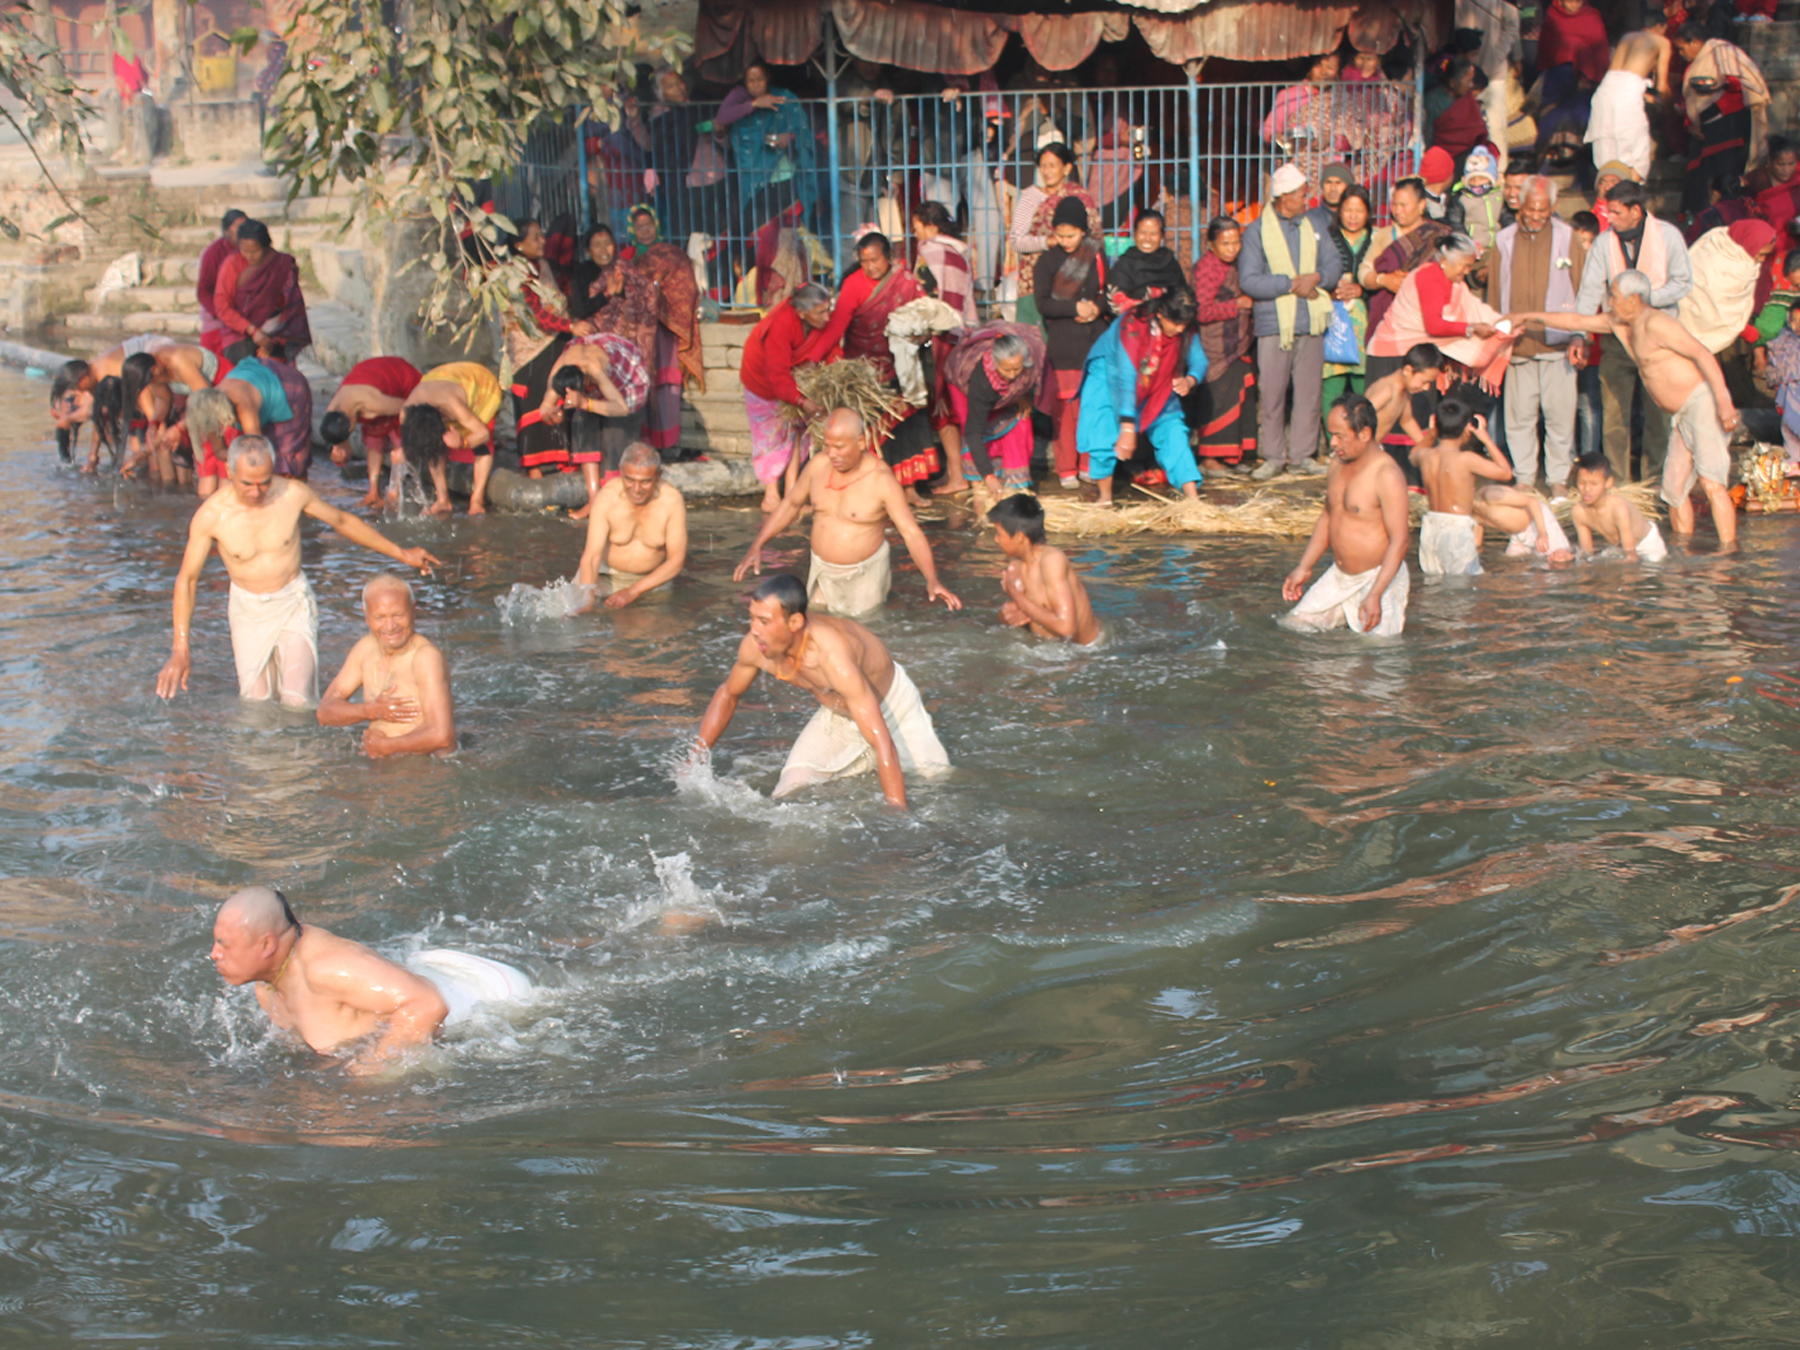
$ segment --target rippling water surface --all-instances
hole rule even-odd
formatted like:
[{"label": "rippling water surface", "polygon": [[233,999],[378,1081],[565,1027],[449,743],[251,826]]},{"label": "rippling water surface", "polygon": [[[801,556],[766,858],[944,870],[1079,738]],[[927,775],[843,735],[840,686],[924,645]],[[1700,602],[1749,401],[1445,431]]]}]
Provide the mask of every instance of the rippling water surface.
[{"label": "rippling water surface", "polygon": [[[1270,622],[1298,543],[1118,541],[1076,550],[1114,640],[1098,655],[1048,651],[997,627],[992,543],[942,523],[928,527],[964,614],[927,611],[915,572],[875,627],[920,683],[957,770],[890,814],[867,778],[775,805],[765,796],[808,707],[791,688],[755,689],[709,772],[674,767],[744,625],[730,570],[758,517],[699,510],[691,572],[674,603],[571,620],[508,593],[573,573],[580,535],[554,518],[397,526],[452,564],[422,591],[422,626],[450,653],[465,744],[450,761],[370,764],[350,733],[235,699],[218,562],[202,582],[192,691],[167,707],[152,695],[190,503],[61,474],[38,436],[45,386],[2,375],[0,401],[14,431],[0,465],[0,1333],[4,1344],[796,1347],[937,1345],[1327,1347],[1800,1345],[1800,1121],[1796,770],[1795,522],[1750,520],[1742,553],[1547,572],[1497,558],[1476,585],[1418,588],[1403,641],[1290,636]],[[279,884],[309,918],[391,953],[455,945],[523,965],[545,988],[537,1003],[446,1040],[403,1082],[360,1084],[267,1031],[248,992],[224,990],[206,958],[212,909],[246,883]],[[329,674],[358,632],[357,591],[377,560],[332,536],[307,542]],[[668,932],[670,912],[711,916],[698,934]]]}]

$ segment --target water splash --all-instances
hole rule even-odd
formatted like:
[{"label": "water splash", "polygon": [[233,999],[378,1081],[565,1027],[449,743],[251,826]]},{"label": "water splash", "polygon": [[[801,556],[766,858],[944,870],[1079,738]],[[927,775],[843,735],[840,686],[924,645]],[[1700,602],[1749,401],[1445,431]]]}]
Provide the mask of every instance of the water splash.
[{"label": "water splash", "polygon": [[509,626],[566,619],[582,611],[592,600],[593,588],[581,585],[565,577],[536,588],[516,582],[507,594],[496,599],[502,625]]}]

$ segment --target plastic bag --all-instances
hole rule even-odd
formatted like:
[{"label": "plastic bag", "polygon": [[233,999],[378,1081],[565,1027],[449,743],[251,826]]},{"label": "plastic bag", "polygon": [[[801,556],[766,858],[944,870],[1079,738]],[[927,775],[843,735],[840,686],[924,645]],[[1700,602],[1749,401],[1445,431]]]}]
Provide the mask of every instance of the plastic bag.
[{"label": "plastic bag", "polygon": [[1331,317],[1324,337],[1324,360],[1329,363],[1356,366],[1362,363],[1363,357],[1353,318],[1346,304],[1342,301],[1334,301]]}]

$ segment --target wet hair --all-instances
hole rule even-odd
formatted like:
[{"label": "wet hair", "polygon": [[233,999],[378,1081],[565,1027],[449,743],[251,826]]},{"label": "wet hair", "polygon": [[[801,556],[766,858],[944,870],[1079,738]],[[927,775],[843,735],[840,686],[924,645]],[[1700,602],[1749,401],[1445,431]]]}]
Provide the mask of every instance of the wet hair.
[{"label": "wet hair", "polygon": [[93,391],[93,421],[101,441],[115,456],[122,443],[123,392],[121,377],[107,376],[98,381]]},{"label": "wet hair", "polygon": [[1185,326],[1191,326],[1197,318],[1198,308],[1194,293],[1187,286],[1175,286],[1157,299],[1146,303],[1145,308],[1155,316]]},{"label": "wet hair", "polygon": [[1000,501],[987,512],[988,521],[1007,530],[1008,534],[1021,535],[1034,544],[1043,544],[1046,538],[1043,507],[1034,494],[1019,492]]},{"label": "wet hair", "polygon": [[785,616],[807,613],[807,591],[799,580],[790,574],[781,573],[766,577],[757,585],[752,594],[754,600],[760,601],[773,599],[781,608]]},{"label": "wet hair", "polygon": [[1437,346],[1427,343],[1420,343],[1412,347],[1403,358],[1403,366],[1408,367],[1418,372],[1444,369],[1445,358]]},{"label": "wet hair", "polygon": [[240,244],[246,241],[254,242],[267,250],[273,247],[271,234],[266,224],[258,220],[247,218],[239,225],[237,239]]},{"label": "wet hair", "polygon": [[1439,438],[1446,440],[1459,440],[1471,426],[1475,412],[1471,405],[1459,399],[1451,398],[1439,402],[1434,419]]},{"label": "wet hair", "polygon": [[88,362],[76,359],[66,362],[58,370],[53,380],[49,398],[52,405],[59,403],[67,394],[73,391],[88,375],[90,367]]},{"label": "wet hair", "polygon": [[828,288],[818,282],[809,282],[796,289],[791,298],[791,303],[797,312],[809,311],[822,303],[829,304],[832,300],[832,293]]},{"label": "wet hair", "polygon": [[859,256],[864,249],[873,248],[878,250],[884,258],[892,258],[892,247],[891,242],[886,235],[878,231],[870,231],[859,238],[856,243],[856,251]]},{"label": "wet hair", "polygon": [[443,412],[435,406],[427,403],[416,403],[404,409],[401,425],[401,447],[405,458],[409,465],[420,471],[446,458],[449,450],[445,441],[447,427]]},{"label": "wet hair", "polygon": [[275,455],[273,445],[267,438],[260,435],[241,435],[231,444],[227,458],[227,473],[234,473],[240,463],[246,461],[266,460],[272,468],[275,464]]},{"label": "wet hair", "polygon": [[1696,22],[1690,21],[1681,25],[1671,36],[1672,41],[1679,43],[1691,42],[1703,44],[1709,39],[1704,27]]},{"label": "wet hair", "polygon": [[229,913],[240,920],[252,935],[276,935],[300,928],[301,924],[284,894],[278,890],[265,886],[251,886],[234,893],[220,909],[221,917]]},{"label": "wet hair", "polygon": [[385,589],[399,590],[405,594],[410,606],[416,607],[416,599],[411,583],[405,578],[393,572],[382,572],[375,575],[366,582],[362,590],[362,603],[366,608],[373,593]]},{"label": "wet hair", "polygon": [[1580,211],[1571,216],[1569,222],[1572,230],[1589,233],[1597,235],[1600,231],[1600,225],[1597,215],[1590,211]]},{"label": "wet hair", "polygon": [[1401,179],[1396,183],[1390,194],[1390,198],[1402,190],[1408,190],[1422,200],[1430,196],[1429,191],[1423,178],[1415,176],[1410,176]]},{"label": "wet hair", "polygon": [[239,221],[247,219],[247,213],[240,209],[233,208],[224,213],[221,223],[220,232],[223,234],[230,231],[233,225]]},{"label": "wet hair", "polygon": [[156,358],[149,352],[140,352],[126,358],[122,364],[121,386],[121,406],[122,414],[128,422],[140,415],[140,403],[142,395],[154,382],[156,370]]},{"label": "wet hair", "polygon": [[334,410],[326,413],[320,423],[320,434],[327,447],[334,447],[348,443],[353,429],[349,416],[342,411]]},{"label": "wet hair", "polygon": [[1613,476],[1612,466],[1603,450],[1590,450],[1575,459],[1575,468],[1579,471],[1601,472],[1609,478]]},{"label": "wet hair", "polygon": [[1342,411],[1352,432],[1357,435],[1367,432],[1372,436],[1379,428],[1379,419],[1372,402],[1362,395],[1344,395],[1332,404],[1332,411]]},{"label": "wet hair", "polygon": [[1054,155],[1066,166],[1073,167],[1076,162],[1076,155],[1070,146],[1063,142],[1059,141],[1047,144],[1039,148],[1033,162],[1039,162],[1046,155]]},{"label": "wet hair", "polygon": [[627,468],[655,468],[659,474],[663,466],[662,455],[656,448],[642,441],[634,441],[625,447],[619,456],[618,466],[621,471]]},{"label": "wet hair", "polygon": [[225,432],[227,428],[236,428],[236,411],[229,398],[223,391],[216,388],[198,389],[189,396],[186,415],[190,442],[197,459],[203,457],[209,444],[216,456],[223,457],[226,451]]},{"label": "wet hair", "polygon": [[933,200],[920,203],[913,211],[913,218],[937,229],[943,234],[958,239],[963,238],[950,212],[941,202]]},{"label": "wet hair", "polygon": [[1242,223],[1231,217],[1222,215],[1213,218],[1208,224],[1206,230],[1206,243],[1211,244],[1216,243],[1220,236],[1229,231],[1242,231]]},{"label": "wet hair", "polygon": [[1166,229],[1166,221],[1163,213],[1153,208],[1146,208],[1138,212],[1133,222],[1133,231],[1147,220],[1154,220]]},{"label": "wet hair", "polygon": [[[602,417],[585,409],[567,408],[564,412],[564,435],[571,454],[594,455],[601,453]],[[551,378],[550,389],[561,399],[572,393],[584,391],[587,383],[585,373],[578,366],[568,365],[557,370]]]},{"label": "wet hair", "polygon": [[1003,333],[993,339],[990,351],[996,362],[1020,357],[1024,359],[1026,368],[1030,369],[1033,365],[1030,348],[1022,339],[1011,333]]},{"label": "wet hair", "polygon": [[1642,185],[1628,180],[1622,180],[1606,191],[1605,197],[1609,204],[1617,206],[1645,208],[1647,197]]},{"label": "wet hair", "polygon": [[1648,303],[1653,288],[1650,278],[1643,272],[1635,269],[1631,269],[1618,273],[1611,282],[1611,287],[1620,297],[1635,296],[1640,297]]}]

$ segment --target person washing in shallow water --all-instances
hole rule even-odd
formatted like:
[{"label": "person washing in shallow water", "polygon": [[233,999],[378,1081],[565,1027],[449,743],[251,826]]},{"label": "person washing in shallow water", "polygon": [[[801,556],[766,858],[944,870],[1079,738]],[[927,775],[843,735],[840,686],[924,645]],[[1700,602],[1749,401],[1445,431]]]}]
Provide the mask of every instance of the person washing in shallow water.
[{"label": "person washing in shallow water", "polygon": [[1062,550],[1046,544],[1043,507],[1033,494],[1022,493],[1004,499],[988,511],[988,521],[995,526],[997,544],[1008,560],[1001,577],[1001,587],[1007,598],[1000,608],[1001,621],[1011,627],[1027,627],[1040,638],[1068,641],[1081,646],[1092,645],[1102,635],[1082,581]]},{"label": "person washing in shallow water", "polygon": [[[1420,571],[1426,576],[1480,575],[1482,570],[1479,559],[1480,537],[1474,513],[1476,478],[1504,482],[1513,478],[1512,466],[1487,431],[1485,420],[1459,399],[1446,399],[1439,405],[1433,420],[1433,436],[1412,451],[1411,462],[1418,468],[1429,504],[1419,538]],[[1472,440],[1483,448],[1480,453],[1467,448]]]},{"label": "person washing in shallow water", "polygon": [[1582,457],[1577,463],[1576,475],[1578,494],[1573,514],[1579,545],[1584,556],[1591,557],[1595,552],[1593,535],[1598,534],[1609,543],[1621,547],[1626,561],[1663,561],[1667,555],[1666,545],[1655,522],[1648,520],[1637,506],[1616,491],[1610,464],[1604,453],[1596,452]]},{"label": "person washing in shallow water", "polygon": [[[448,668],[441,650],[415,628],[416,606],[411,583],[392,573],[381,573],[363,587],[362,603],[369,632],[357,642],[321,699],[316,715],[321,726],[346,727],[367,721],[362,748],[372,758],[448,752],[456,748],[454,712]],[[359,704],[350,700],[359,690],[364,696]]]}]

